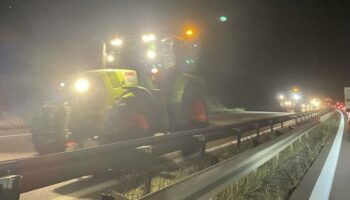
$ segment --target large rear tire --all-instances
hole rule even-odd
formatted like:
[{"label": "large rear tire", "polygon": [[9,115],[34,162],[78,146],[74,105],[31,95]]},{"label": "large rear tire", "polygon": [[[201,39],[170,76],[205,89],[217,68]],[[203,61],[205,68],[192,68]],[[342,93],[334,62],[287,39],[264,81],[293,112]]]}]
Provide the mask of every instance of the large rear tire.
[{"label": "large rear tire", "polygon": [[172,105],[169,109],[169,113],[172,125],[172,130],[180,130],[198,128],[206,127],[208,124],[208,109],[205,97],[205,93],[201,86],[195,84],[191,84],[186,87],[184,91],[181,103],[176,105]]}]

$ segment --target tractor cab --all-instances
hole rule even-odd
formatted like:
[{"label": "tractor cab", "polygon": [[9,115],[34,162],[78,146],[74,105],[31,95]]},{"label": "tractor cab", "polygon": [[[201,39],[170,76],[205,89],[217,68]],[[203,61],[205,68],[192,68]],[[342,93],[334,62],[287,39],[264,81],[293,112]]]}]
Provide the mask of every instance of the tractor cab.
[{"label": "tractor cab", "polygon": [[151,33],[138,37],[116,38],[104,43],[103,58],[102,58],[105,68],[122,68],[126,66],[129,69],[137,70],[139,76],[140,84],[146,87],[163,88],[169,80],[169,78],[174,77],[174,74],[178,74],[182,72],[192,72],[198,57],[199,49],[198,42],[191,42],[177,36],[166,34],[155,35]]}]

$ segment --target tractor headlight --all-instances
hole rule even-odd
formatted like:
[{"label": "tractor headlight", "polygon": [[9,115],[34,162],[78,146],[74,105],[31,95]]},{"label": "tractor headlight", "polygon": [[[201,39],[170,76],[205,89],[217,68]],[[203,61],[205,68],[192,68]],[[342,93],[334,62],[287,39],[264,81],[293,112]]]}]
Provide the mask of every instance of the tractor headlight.
[{"label": "tractor headlight", "polygon": [[150,59],[154,59],[156,56],[156,52],[151,50],[150,49],[147,53],[147,57]]},{"label": "tractor headlight", "polygon": [[80,79],[76,81],[75,84],[75,89],[79,92],[84,92],[88,90],[89,88],[89,84],[88,80],[84,79]]}]

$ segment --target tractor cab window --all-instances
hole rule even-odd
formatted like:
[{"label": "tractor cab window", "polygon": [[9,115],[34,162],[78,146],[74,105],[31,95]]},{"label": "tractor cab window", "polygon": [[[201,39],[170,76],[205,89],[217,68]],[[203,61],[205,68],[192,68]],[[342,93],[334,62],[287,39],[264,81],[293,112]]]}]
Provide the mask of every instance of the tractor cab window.
[{"label": "tractor cab window", "polygon": [[157,38],[151,41],[142,41],[140,38],[136,39],[131,39],[124,41],[122,45],[119,46],[107,45],[106,49],[105,58],[106,68],[123,68],[136,70],[139,72],[148,74],[152,73],[152,69],[165,70],[174,67],[177,63],[176,58],[176,54],[174,46],[175,44],[175,39],[170,36],[166,36],[161,37]]}]

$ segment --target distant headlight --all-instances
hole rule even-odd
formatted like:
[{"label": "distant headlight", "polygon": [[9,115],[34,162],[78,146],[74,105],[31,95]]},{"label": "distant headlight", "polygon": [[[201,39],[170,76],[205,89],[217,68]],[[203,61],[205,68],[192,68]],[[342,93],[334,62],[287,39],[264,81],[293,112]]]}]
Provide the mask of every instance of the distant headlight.
[{"label": "distant headlight", "polygon": [[79,92],[84,92],[88,90],[89,88],[89,82],[85,79],[80,79],[76,81],[75,84],[75,89]]}]

